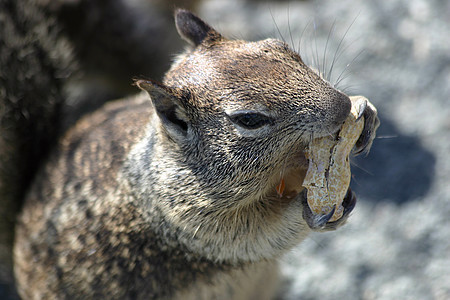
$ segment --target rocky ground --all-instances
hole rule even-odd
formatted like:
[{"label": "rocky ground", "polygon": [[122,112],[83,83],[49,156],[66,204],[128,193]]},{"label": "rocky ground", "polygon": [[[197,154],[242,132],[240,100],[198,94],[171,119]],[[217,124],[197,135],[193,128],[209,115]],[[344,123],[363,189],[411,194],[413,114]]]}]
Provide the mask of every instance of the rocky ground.
[{"label": "rocky ground", "polygon": [[[358,196],[358,204],[347,226],[335,232],[315,234],[287,255],[283,264],[283,271],[287,277],[282,298],[294,299],[450,299],[450,18],[450,2],[445,0],[394,0],[372,1],[343,0],[339,1],[226,1],[212,0],[202,5],[199,14],[230,37],[256,39],[270,36],[282,38],[300,52],[312,66],[325,72],[327,77],[332,66],[331,81],[351,95],[361,94],[370,99],[378,109],[382,124],[370,155],[353,159],[353,177],[352,186]],[[332,63],[336,52],[338,62]]]}]

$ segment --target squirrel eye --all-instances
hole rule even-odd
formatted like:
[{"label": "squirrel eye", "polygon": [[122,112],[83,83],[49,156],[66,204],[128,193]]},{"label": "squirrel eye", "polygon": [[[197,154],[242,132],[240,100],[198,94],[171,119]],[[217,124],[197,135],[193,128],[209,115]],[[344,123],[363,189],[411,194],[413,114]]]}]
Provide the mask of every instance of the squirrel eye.
[{"label": "squirrel eye", "polygon": [[272,123],[272,119],[269,117],[259,113],[246,112],[244,113],[240,113],[230,116],[231,121],[236,124],[244,128],[249,129],[256,129],[268,124]]}]

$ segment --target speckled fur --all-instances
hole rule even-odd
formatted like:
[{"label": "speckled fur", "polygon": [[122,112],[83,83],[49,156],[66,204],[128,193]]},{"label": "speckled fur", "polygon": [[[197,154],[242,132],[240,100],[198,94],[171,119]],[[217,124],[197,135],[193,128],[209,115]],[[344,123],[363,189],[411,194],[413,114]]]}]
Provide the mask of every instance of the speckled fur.
[{"label": "speckled fur", "polygon": [[[260,299],[273,297],[276,285],[276,259],[305,238],[310,230],[303,218],[304,195],[300,193],[295,197],[278,197],[274,189],[283,173],[307,171],[303,151],[311,137],[329,134],[337,130],[349,112],[350,100],[323,80],[306,66],[298,55],[280,41],[270,39],[258,42],[230,41],[187,11],[179,10],[176,15],[178,32],[194,46],[178,58],[165,77],[163,85],[146,79],[137,81],[137,85],[148,93],[107,106],[78,123],[65,137],[30,192],[19,222],[15,251],[16,271],[20,294],[27,299],[96,299],[100,297],[111,299]],[[234,124],[228,115],[239,110],[253,110],[269,115],[273,124],[249,131]]]}]

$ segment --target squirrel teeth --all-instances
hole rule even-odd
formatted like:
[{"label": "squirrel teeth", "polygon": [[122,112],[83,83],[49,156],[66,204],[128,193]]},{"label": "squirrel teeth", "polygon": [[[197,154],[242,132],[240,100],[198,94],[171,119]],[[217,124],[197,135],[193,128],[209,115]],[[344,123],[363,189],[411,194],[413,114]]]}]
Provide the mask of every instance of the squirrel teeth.
[{"label": "squirrel teeth", "polygon": [[361,106],[356,104],[368,100],[360,95],[355,97],[349,97],[352,103],[351,112],[345,121],[336,137],[327,136],[315,139],[311,141],[305,155],[309,162],[309,166],[304,180],[303,185],[307,190],[307,202],[312,212],[316,214],[325,215],[331,212],[334,207],[337,208],[329,221],[332,222],[337,220],[342,217],[344,210],[342,203],[347,193],[349,187],[351,176],[349,156],[353,147],[363,131],[364,124],[364,120],[359,111]]},{"label": "squirrel teeth", "polygon": [[276,188],[277,194],[279,197],[279,198],[283,197],[283,193],[285,189],[285,180],[282,178],[280,181],[279,186],[278,184]]}]

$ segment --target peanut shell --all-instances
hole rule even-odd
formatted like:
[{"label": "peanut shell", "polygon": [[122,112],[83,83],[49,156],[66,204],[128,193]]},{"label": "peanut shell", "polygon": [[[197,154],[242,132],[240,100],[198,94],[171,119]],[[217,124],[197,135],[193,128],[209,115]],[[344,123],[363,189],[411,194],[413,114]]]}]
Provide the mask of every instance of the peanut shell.
[{"label": "peanut shell", "polygon": [[[328,214],[336,204],[336,209],[330,221],[335,221],[342,217],[344,209],[342,203],[349,187],[351,176],[349,157],[352,149],[362,132],[364,125],[364,117],[358,119],[359,111],[359,106],[353,104],[357,101],[352,101],[351,111],[341,128],[337,136],[326,136],[312,140],[306,153],[306,157],[309,161],[308,169],[302,185],[307,189],[307,202],[312,212],[316,214]],[[357,97],[350,97],[351,100]]]}]

